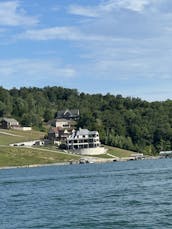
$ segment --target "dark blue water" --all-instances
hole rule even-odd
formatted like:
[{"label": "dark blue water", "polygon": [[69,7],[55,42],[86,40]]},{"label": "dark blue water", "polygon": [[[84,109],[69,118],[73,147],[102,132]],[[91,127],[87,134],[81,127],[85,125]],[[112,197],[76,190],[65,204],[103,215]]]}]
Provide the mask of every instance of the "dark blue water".
[{"label": "dark blue water", "polygon": [[111,229],[118,228],[116,229],[130,228],[163,229],[172,228],[172,159],[164,159],[160,160],[152,160],[138,161],[122,162],[103,164],[95,164],[60,166],[45,167],[39,168],[26,168],[20,169],[0,170],[0,229],[7,229],[44,228],[48,229],[52,228],[75,229],[90,228],[99,229],[104,228]]}]

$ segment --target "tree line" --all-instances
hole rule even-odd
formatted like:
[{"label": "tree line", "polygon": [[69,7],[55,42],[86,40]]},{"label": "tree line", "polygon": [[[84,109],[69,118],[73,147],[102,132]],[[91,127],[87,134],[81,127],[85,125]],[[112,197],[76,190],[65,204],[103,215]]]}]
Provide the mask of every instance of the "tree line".
[{"label": "tree line", "polygon": [[172,150],[172,100],[167,100],[163,102],[148,102],[137,98],[127,97],[125,98],[120,95],[115,96],[108,93],[107,95],[80,93],[75,89],[70,89],[59,87],[50,87],[38,88],[34,87],[30,88],[23,87],[19,89],[15,88],[8,90],[0,86],[0,117],[12,117],[17,119],[23,126],[32,126],[42,130],[45,122],[54,118],[58,110],[68,109],[80,109],[80,118],[78,121],[78,127],[87,128],[90,130],[98,130],[100,134],[101,142],[108,145],[141,152],[152,155],[162,150]]}]

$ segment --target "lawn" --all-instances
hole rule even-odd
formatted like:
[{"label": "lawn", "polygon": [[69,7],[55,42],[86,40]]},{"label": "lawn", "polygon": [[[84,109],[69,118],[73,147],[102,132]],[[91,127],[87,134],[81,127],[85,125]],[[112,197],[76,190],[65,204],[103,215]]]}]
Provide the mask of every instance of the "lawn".
[{"label": "lawn", "polygon": [[[107,159],[114,158],[112,157],[107,154],[101,154],[99,155],[95,155],[92,157],[100,158]],[[88,156],[89,156],[89,155],[88,154]]]},{"label": "lawn", "polygon": [[[33,140],[40,139],[44,137],[46,133],[37,131],[28,131],[10,130],[6,130],[0,129],[0,167],[9,166],[19,166],[39,164],[48,164],[53,163],[68,162],[71,160],[78,161],[80,158],[80,156],[68,154],[63,153],[57,150],[54,146],[48,149],[49,148],[44,147],[36,148],[16,147],[12,147],[8,146],[9,144],[14,143]],[[131,156],[134,152],[117,148],[115,147],[106,146],[104,147],[108,149],[107,153],[117,157],[127,157]],[[102,154],[104,155],[98,155],[94,157],[105,158],[114,158],[107,154]]]},{"label": "lawn", "polygon": [[114,147],[108,146],[106,146],[104,147],[108,149],[107,153],[111,154],[112,155],[120,158],[125,157],[130,157],[134,152],[135,154],[135,152],[127,150]]},{"label": "lawn", "polygon": [[56,149],[49,150],[45,148],[35,148],[14,147],[10,147],[9,144],[14,143],[33,140],[40,139],[44,137],[46,133],[37,131],[26,131],[10,130],[6,130],[0,129],[0,167],[11,166],[22,166],[26,165],[45,164],[56,163],[67,162],[71,160],[76,160],[76,161],[80,159],[80,157],[78,156],[67,154],[61,152]]},{"label": "lawn", "polygon": [[52,152],[44,150],[44,151],[40,149],[14,147],[4,146],[0,146],[0,167],[11,166],[22,166],[26,165],[45,164],[56,163],[65,162],[69,162],[70,160],[74,160],[78,161],[80,158],[81,157],[73,155],[67,154],[65,154],[57,151]]},{"label": "lawn", "polygon": [[10,130],[6,130],[0,129],[0,145],[8,145],[12,143],[15,143],[20,142],[33,140],[40,139],[44,137],[46,133],[38,131],[26,131]]}]

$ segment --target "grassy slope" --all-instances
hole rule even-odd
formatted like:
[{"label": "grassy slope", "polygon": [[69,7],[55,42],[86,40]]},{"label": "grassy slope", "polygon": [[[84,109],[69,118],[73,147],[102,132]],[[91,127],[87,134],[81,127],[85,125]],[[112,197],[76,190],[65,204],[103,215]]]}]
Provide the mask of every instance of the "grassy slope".
[{"label": "grassy slope", "polygon": [[79,158],[78,156],[70,155],[58,152],[43,151],[40,149],[12,147],[4,146],[6,147],[0,147],[0,167],[9,166],[21,166],[26,165],[43,164],[56,163],[63,162],[67,162],[70,160],[78,160]]},{"label": "grassy slope", "polygon": [[[0,129],[0,145],[7,145],[11,143],[15,143],[20,142],[32,140],[43,138],[45,134],[44,132],[34,131],[25,131],[9,130],[4,130]],[[17,135],[15,136],[11,136],[13,135]],[[8,133],[9,135],[7,135]],[[12,135],[10,135],[11,133]]]},{"label": "grassy slope", "polygon": [[94,155],[94,157],[99,158],[109,159],[112,158],[110,155],[105,154],[102,154],[98,155]]},{"label": "grassy slope", "polygon": [[[20,166],[24,165],[43,164],[66,162],[72,160],[79,160],[80,157],[74,155],[61,153],[54,148],[53,147],[51,151],[45,148],[35,149],[31,148],[17,147],[11,147],[7,146],[11,143],[14,143],[32,140],[43,138],[45,134],[45,133],[37,131],[30,131],[26,132],[14,130],[4,130],[0,129],[0,132],[7,133],[5,134],[0,133],[0,167],[9,166]],[[115,147],[105,146],[108,150],[109,155],[106,154],[97,156],[97,157],[106,158],[111,158],[110,154],[111,155],[113,155],[117,157],[128,157],[134,152],[130,151],[121,149]],[[8,135],[7,135],[7,134],[11,134],[14,136]]]},{"label": "grassy slope", "polygon": [[0,133],[0,167],[9,166],[21,166],[25,165],[42,164],[65,162],[72,160],[78,160],[80,157],[68,154],[65,154],[61,152],[56,151],[58,150],[51,151],[47,149],[42,150],[37,148],[33,149],[34,148],[14,147],[9,147],[8,144],[13,143],[38,139],[42,138],[45,134],[45,133],[37,131],[30,131],[26,132],[13,130],[2,130],[1,128],[0,132],[4,132],[8,134],[19,135],[17,136],[12,136]]},{"label": "grassy slope", "polygon": [[111,154],[112,155],[120,158],[125,157],[130,157],[131,155],[132,154],[136,152],[131,151],[118,148],[109,146],[106,146],[104,147],[108,149],[107,153]]}]

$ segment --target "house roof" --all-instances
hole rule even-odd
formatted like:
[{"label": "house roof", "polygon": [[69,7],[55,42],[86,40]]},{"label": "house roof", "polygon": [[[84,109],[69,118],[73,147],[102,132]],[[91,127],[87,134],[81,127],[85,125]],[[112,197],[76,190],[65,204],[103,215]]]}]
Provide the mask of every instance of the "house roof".
[{"label": "house roof", "polygon": [[80,128],[76,133],[76,135],[88,135],[90,131],[87,129],[82,129]]},{"label": "house roof", "polygon": [[14,124],[18,124],[18,121],[12,118],[3,118],[2,121],[4,120],[5,121],[8,123]]},{"label": "house roof", "polygon": [[78,128],[80,129],[77,131],[77,135],[85,135],[92,134],[96,134],[99,132],[95,131],[90,131],[87,129]]},{"label": "house roof", "polygon": [[78,128],[80,129],[74,132],[73,133],[70,137],[72,138],[76,138],[78,136],[89,135],[93,134],[91,135],[98,134],[98,131],[89,131],[88,129],[84,129]]},{"label": "house roof", "polygon": [[61,110],[57,112],[57,118],[62,118],[69,115],[69,116],[74,117],[78,117],[79,115],[79,109],[70,109],[72,110],[67,109],[65,110]]}]

